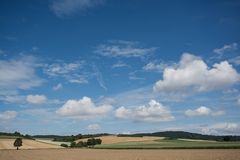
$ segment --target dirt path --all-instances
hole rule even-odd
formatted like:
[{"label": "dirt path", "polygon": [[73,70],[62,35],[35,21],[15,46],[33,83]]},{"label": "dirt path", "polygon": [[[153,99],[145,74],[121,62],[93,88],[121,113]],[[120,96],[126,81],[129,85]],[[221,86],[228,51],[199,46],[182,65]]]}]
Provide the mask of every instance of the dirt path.
[{"label": "dirt path", "polygon": [[198,149],[191,150],[187,149],[183,150],[114,150],[92,149],[45,149],[37,150],[0,150],[0,160],[236,160],[240,159],[240,150],[236,149],[218,150],[219,149],[203,150],[196,150]]}]

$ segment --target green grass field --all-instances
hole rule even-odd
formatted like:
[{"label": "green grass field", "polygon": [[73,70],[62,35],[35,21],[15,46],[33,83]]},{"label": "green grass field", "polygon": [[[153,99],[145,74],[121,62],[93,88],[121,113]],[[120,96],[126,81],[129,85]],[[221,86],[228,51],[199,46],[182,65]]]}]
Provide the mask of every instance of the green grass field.
[{"label": "green grass field", "polygon": [[95,148],[104,149],[212,149],[229,149],[240,148],[240,142],[225,142],[205,141],[194,141],[180,140],[176,139],[178,140],[157,140],[151,143],[141,142],[130,142],[122,143],[108,144],[104,144],[95,146]]},{"label": "green grass field", "polygon": [[0,139],[12,139],[21,138],[23,137],[15,136],[8,136],[2,135],[1,134]]}]

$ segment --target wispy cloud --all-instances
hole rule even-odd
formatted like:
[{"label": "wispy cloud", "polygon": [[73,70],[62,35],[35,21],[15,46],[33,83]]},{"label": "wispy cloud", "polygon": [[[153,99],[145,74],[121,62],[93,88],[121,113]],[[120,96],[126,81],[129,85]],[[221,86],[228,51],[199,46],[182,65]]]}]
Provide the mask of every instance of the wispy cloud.
[{"label": "wispy cloud", "polygon": [[228,60],[229,62],[234,64],[238,66],[239,64],[240,66],[240,56],[237,56]]},{"label": "wispy cloud", "polygon": [[91,124],[87,126],[88,131],[89,130],[93,130],[91,131],[96,130],[100,130],[101,128],[99,124]]},{"label": "wispy cloud", "polygon": [[107,88],[103,79],[102,74],[99,70],[97,66],[94,65],[92,66],[93,70],[93,76],[95,76],[100,86],[105,90],[107,90]]},{"label": "wispy cloud", "polygon": [[237,43],[233,43],[231,44],[225,44],[223,47],[214,49],[213,52],[222,55],[220,54],[224,54],[226,52],[233,51],[238,49],[238,44]]},{"label": "wispy cloud", "polygon": [[50,9],[57,15],[55,16],[62,17],[67,16],[75,14],[79,12],[85,11],[87,10],[98,6],[104,4],[105,0],[53,0],[51,4],[50,5]]},{"label": "wispy cloud", "polygon": [[62,61],[58,62],[55,62],[51,64],[45,64],[43,68],[45,74],[46,74],[50,77],[62,78],[66,80],[66,81],[70,83],[74,83],[81,84],[88,83],[88,79],[87,81],[88,75],[83,71],[85,70],[84,65],[85,67],[85,62],[83,61],[77,61],[69,63],[66,63]]},{"label": "wispy cloud", "polygon": [[19,58],[13,58],[6,60],[0,60],[0,96],[4,96],[6,99],[6,96],[11,96],[16,95],[19,90],[27,90],[32,89],[32,88],[41,86],[43,84],[44,80],[38,77],[36,69],[36,62],[34,57],[30,56],[22,56]]},{"label": "wispy cloud", "polygon": [[154,61],[152,61],[148,63],[144,66],[143,65],[143,70],[148,71],[163,72],[164,69],[170,66],[172,66],[175,64],[170,64],[162,62],[158,63]]},{"label": "wispy cloud", "polygon": [[121,61],[118,62],[113,65],[112,64],[112,68],[116,68],[129,67],[129,65]]},{"label": "wispy cloud", "polygon": [[60,83],[58,83],[55,87],[54,85],[52,89],[55,91],[59,90],[63,88],[63,85]]},{"label": "wispy cloud", "polygon": [[141,57],[152,54],[157,48],[155,47],[147,48],[140,46],[141,45],[137,42],[125,41],[117,40],[119,41],[109,41],[109,43],[99,45],[95,51],[97,53],[103,56],[116,57],[127,57],[125,58],[134,57]]},{"label": "wispy cloud", "polygon": [[206,116],[210,116],[208,115],[215,116],[220,116],[225,114],[225,112],[220,110],[218,111],[213,111],[209,108],[205,106],[202,106],[194,110],[190,109],[186,110],[185,113],[186,116],[191,117]]},{"label": "wispy cloud", "polygon": [[5,112],[0,112],[0,124],[3,120],[3,123],[5,121],[9,121],[15,119],[17,115],[17,112],[15,111],[3,111]]}]

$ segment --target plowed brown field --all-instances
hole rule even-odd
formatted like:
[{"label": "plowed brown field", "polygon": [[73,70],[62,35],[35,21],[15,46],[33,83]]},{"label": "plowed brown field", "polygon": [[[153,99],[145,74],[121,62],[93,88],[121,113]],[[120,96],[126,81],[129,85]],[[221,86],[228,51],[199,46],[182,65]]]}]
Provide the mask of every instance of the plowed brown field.
[{"label": "plowed brown field", "polygon": [[192,149],[176,150],[115,150],[93,149],[43,149],[39,150],[0,150],[0,160],[240,160],[240,150],[236,149],[231,149],[223,150],[217,149],[205,150],[203,149],[199,150],[195,149],[191,150]]}]

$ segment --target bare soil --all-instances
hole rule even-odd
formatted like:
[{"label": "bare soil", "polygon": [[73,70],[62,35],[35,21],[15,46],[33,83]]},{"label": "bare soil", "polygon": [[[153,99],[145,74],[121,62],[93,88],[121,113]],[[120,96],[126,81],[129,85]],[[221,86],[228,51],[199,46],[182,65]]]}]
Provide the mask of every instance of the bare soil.
[{"label": "bare soil", "polygon": [[240,150],[236,149],[231,149],[225,150],[217,149],[205,150],[203,149],[199,150],[195,149],[175,150],[115,150],[93,149],[31,149],[27,150],[0,150],[0,160],[240,160]]}]

